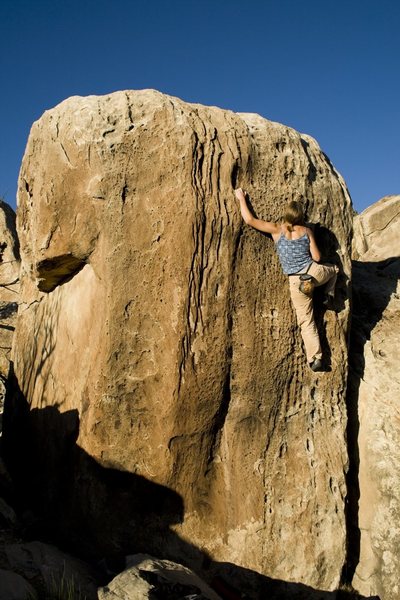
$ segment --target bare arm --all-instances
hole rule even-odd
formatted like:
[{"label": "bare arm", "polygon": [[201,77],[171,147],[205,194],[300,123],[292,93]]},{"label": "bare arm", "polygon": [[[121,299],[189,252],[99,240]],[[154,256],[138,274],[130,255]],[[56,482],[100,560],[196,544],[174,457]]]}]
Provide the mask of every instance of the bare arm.
[{"label": "bare arm", "polygon": [[241,215],[246,223],[247,224],[260,231],[272,234],[278,234],[280,231],[279,225],[275,223],[261,220],[254,217],[251,213],[247,205],[245,193],[241,187],[235,190],[236,198],[239,200],[240,204]]},{"label": "bare arm", "polygon": [[321,258],[321,254],[316,243],[315,238],[313,232],[310,228],[307,228],[306,230],[309,238],[310,244],[310,252],[312,257],[314,261],[319,262]]}]

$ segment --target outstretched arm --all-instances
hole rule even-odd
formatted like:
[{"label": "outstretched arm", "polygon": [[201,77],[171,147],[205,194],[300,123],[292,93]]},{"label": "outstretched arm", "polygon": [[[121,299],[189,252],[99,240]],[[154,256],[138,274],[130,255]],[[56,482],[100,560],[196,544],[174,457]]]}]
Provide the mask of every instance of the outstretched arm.
[{"label": "outstretched arm", "polygon": [[242,188],[235,189],[235,197],[239,200],[241,213],[244,220],[247,224],[260,231],[272,234],[278,234],[280,230],[279,225],[275,223],[261,220],[254,217],[250,211],[247,205],[246,197],[245,193]]}]

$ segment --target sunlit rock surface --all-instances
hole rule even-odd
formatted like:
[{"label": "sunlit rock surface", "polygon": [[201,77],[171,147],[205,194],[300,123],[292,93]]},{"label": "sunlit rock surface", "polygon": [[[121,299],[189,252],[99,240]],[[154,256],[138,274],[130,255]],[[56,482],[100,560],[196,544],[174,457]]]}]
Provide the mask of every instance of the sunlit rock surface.
[{"label": "sunlit rock surface", "polygon": [[400,596],[400,434],[400,355],[398,349],[400,333],[400,251],[398,241],[398,233],[400,225],[400,196],[385,197],[356,217],[355,224],[353,284],[354,297],[351,357],[351,381],[353,388],[353,399],[358,400],[359,504],[358,525],[360,529],[360,558],[354,578],[354,586],[363,594],[377,594],[383,600],[397,600]]}]

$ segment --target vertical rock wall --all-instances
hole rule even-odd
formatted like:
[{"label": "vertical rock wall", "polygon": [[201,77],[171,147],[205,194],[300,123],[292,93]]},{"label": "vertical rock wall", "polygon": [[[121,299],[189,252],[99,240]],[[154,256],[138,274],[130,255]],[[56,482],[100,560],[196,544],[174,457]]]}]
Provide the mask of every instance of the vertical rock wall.
[{"label": "vertical rock wall", "polygon": [[5,382],[9,374],[12,340],[19,300],[19,246],[17,238],[15,221],[16,215],[10,206],[0,199],[0,436],[2,429],[2,417],[5,393]]},{"label": "vertical rock wall", "polygon": [[400,459],[399,359],[398,346],[400,318],[400,254],[397,240],[400,221],[400,196],[384,197],[355,218],[353,286],[354,294],[350,381],[350,397],[357,411],[358,431],[358,464],[359,498],[358,525],[360,532],[359,559],[353,582],[356,589],[367,595],[377,594],[383,600],[397,600],[400,596],[399,572],[400,568],[400,501],[399,497]]},{"label": "vertical rock wall", "polygon": [[[52,488],[37,501],[44,511],[63,510],[63,523],[70,533],[77,525],[106,552],[143,549],[187,560],[202,548],[216,561],[227,562],[279,579],[302,582],[325,590],[337,587],[345,556],[346,389],[348,308],[346,278],[350,271],[351,204],[343,181],[313,139],[260,117],[189,104],[154,91],[120,92],[104,97],[71,98],[45,114],[33,125],[20,173],[18,223],[22,254],[22,301],[14,347],[14,411],[27,417],[36,482],[52,480]],[[258,217],[278,220],[286,201],[303,196],[310,221],[322,224],[317,233],[326,257],[342,262],[338,313],[318,311],[317,318],[330,371],[316,374],[307,368],[285,278],[280,270],[271,239],[243,225],[232,191],[238,183],[248,190]],[[18,436],[18,425],[10,409],[10,448]]]}]

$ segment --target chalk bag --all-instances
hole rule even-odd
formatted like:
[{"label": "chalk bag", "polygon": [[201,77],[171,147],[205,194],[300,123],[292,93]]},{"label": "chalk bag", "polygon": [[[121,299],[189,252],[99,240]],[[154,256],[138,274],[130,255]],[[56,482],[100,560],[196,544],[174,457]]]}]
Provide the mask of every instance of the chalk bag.
[{"label": "chalk bag", "polygon": [[307,296],[311,297],[313,293],[315,286],[316,280],[310,275],[305,273],[305,274],[300,275],[300,283],[299,288],[301,292]]}]

